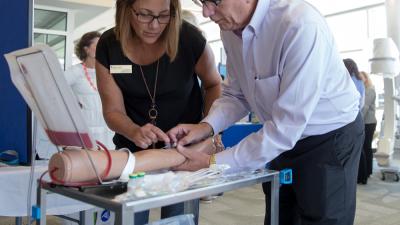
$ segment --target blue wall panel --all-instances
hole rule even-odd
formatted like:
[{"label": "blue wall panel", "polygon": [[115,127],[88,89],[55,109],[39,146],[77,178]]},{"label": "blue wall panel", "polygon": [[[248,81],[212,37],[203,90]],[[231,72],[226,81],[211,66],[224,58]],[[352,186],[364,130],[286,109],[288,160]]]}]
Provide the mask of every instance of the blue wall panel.
[{"label": "blue wall panel", "polygon": [[31,140],[30,112],[23,99],[14,86],[11,81],[9,70],[5,59],[3,55],[12,51],[30,46],[31,40],[31,33],[32,27],[31,22],[32,0],[0,0],[0,26],[1,30],[0,41],[0,151],[11,149],[19,152],[20,162],[26,164],[30,162]]},{"label": "blue wall panel", "polygon": [[252,133],[257,131],[262,128],[262,124],[236,124],[223,131],[222,136],[222,141],[225,147],[231,147],[235,145],[241,141],[244,138]]}]

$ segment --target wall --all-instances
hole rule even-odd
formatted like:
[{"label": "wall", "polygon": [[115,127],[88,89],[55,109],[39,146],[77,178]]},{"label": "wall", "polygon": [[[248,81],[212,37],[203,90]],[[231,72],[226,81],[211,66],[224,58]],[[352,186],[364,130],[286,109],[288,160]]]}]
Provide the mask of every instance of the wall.
[{"label": "wall", "polygon": [[30,159],[30,145],[31,147],[30,134],[31,129],[30,122],[30,111],[19,93],[11,82],[8,66],[3,55],[12,51],[30,46],[32,25],[31,26],[32,6],[32,0],[0,0],[0,26],[2,31],[0,37],[0,151],[10,149],[18,151],[22,163],[29,163]]}]

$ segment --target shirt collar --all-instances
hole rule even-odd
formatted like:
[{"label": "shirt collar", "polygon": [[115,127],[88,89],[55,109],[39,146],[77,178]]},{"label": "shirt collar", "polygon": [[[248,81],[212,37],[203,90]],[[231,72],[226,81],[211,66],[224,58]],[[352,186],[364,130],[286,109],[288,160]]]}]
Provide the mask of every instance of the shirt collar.
[{"label": "shirt collar", "polygon": [[257,5],[249,24],[245,27],[251,27],[255,34],[257,36],[261,29],[270,5],[270,0],[258,0]]},{"label": "shirt collar", "polygon": [[243,30],[241,29],[239,30],[234,30],[233,33],[241,39],[242,39],[242,34]]}]

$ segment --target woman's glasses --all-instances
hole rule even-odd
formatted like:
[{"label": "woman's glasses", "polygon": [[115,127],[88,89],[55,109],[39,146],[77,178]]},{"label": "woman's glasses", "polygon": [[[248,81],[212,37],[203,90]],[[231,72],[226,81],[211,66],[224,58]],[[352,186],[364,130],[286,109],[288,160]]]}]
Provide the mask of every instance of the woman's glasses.
[{"label": "woman's glasses", "polygon": [[171,15],[169,14],[165,15],[161,15],[155,16],[155,15],[138,12],[137,12],[133,9],[132,8],[133,14],[135,14],[136,15],[139,22],[144,23],[152,23],[154,20],[155,19],[157,20],[159,24],[166,24],[170,22]]}]

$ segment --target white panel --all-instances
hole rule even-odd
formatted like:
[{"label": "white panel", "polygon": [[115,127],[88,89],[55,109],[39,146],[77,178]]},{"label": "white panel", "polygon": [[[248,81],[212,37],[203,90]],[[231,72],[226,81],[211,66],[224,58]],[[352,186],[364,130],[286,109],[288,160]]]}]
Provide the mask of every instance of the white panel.
[{"label": "white panel", "polygon": [[387,21],[388,37],[391,37],[400,50],[400,0],[387,0],[386,3]]}]

